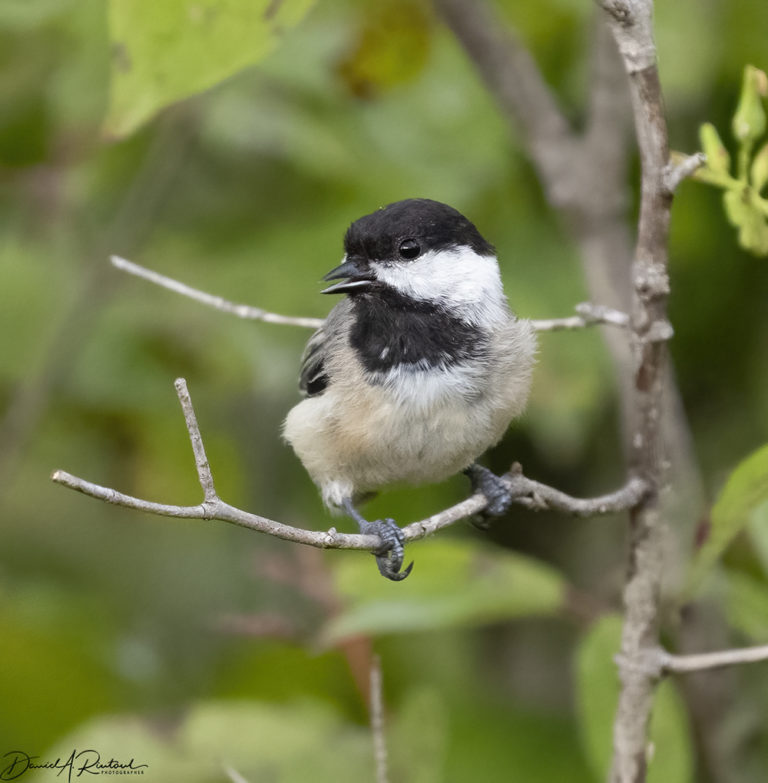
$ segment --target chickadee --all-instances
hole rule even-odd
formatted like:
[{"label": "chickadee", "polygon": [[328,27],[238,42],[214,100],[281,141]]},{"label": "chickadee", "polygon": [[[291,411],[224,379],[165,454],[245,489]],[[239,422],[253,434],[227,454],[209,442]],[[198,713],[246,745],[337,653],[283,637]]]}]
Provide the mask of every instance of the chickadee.
[{"label": "chickadee", "polygon": [[503,290],[495,250],[468,219],[450,206],[424,198],[398,201],[353,222],[345,234],[343,262],[323,278],[340,281],[323,290],[324,294],[347,294],[308,342],[302,360],[300,388],[306,397],[287,414],[283,434],[320,490],[325,504],[332,510],[343,510],[358,523],[361,533],[379,535],[383,546],[376,553],[380,573],[396,582],[408,576],[413,564],[403,571],[403,533],[392,519],[366,521],[355,505],[375,490],[398,483],[420,484],[439,481],[463,470],[487,497],[490,514],[504,513],[509,504],[509,494],[495,475],[473,461],[501,439],[510,422],[523,411],[528,395],[536,346],[534,330],[528,321],[518,319],[510,310]]}]

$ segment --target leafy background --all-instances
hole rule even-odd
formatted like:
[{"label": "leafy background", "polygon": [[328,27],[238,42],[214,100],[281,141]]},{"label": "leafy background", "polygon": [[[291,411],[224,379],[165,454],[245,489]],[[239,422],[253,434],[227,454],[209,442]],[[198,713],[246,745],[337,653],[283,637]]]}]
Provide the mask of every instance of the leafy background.
[{"label": "leafy background", "polygon": [[[118,253],[212,293],[291,314],[323,316],[330,306],[315,282],[339,261],[342,232],[351,221],[385,203],[414,195],[445,200],[469,215],[498,248],[510,301],[524,317],[562,316],[586,296],[577,256],[545,201],[531,168],[453,38],[418,0],[269,3],[99,0],[5,0],[0,6],[0,605],[0,754],[18,749],[47,758],[86,747],[150,764],[146,781],[222,781],[226,763],[251,781],[368,780],[374,777],[364,688],[372,649],[382,656],[393,781],[602,780],[609,756],[624,540],[622,519],[573,520],[515,509],[487,535],[466,525],[408,549],[417,565],[406,583],[385,584],[365,554],[311,552],[216,523],[162,520],[98,503],[51,484],[48,474],[59,467],[141,497],[184,504],[199,498],[193,462],[171,381],[187,377],[220,491],[230,503],[317,530],[332,525],[299,463],[279,439],[280,421],[298,398],[295,383],[304,330],[238,321],[111,270],[106,256]],[[697,530],[681,529],[669,571],[686,576],[683,612],[672,599],[666,639],[673,648],[686,622],[698,628],[698,649],[768,641],[768,453],[768,286],[768,265],[739,249],[716,190],[686,182],[674,206],[672,232],[672,350],[708,499],[714,502],[734,468],[751,454]],[[611,367],[598,332],[544,335],[530,410],[487,460],[498,471],[519,458],[530,475],[579,495],[607,491],[623,477]],[[768,6],[743,0],[658,2],[656,24],[673,147],[693,152],[702,120],[728,129],[746,62],[765,69]],[[761,666],[707,677],[719,709],[697,702],[686,679],[666,684],[655,710],[653,780],[763,781],[768,777],[768,679]],[[592,3],[561,0],[522,4],[498,0],[500,10],[529,44],[574,122],[582,115]],[[407,523],[461,498],[468,489],[459,477],[439,486],[388,492],[368,508]],[[177,64],[204,93],[153,115],[184,92],[165,71]],[[702,727],[715,725],[717,748],[702,741]]]}]

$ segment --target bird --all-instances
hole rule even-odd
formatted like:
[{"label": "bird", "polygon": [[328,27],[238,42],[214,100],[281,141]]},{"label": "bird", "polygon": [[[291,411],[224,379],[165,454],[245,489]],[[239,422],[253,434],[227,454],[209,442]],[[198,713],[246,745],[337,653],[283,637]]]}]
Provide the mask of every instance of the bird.
[{"label": "bird", "polygon": [[379,490],[396,484],[432,484],[464,471],[475,489],[486,495],[488,515],[503,515],[512,500],[502,480],[475,460],[501,439],[511,422],[523,412],[529,393],[536,352],[535,330],[530,322],[513,314],[504,293],[495,249],[468,218],[449,205],[426,198],[411,198],[389,204],[352,222],[345,234],[343,260],[322,279],[335,282],[321,292],[328,295],[344,295],[306,345],[301,362],[299,389],[305,397],[288,412],[282,433],[320,491],[324,504],[334,513],[345,513],[356,522],[361,533],[378,535],[382,545],[374,552],[381,575],[398,582],[409,575],[413,562],[403,571],[404,537],[394,519],[366,520],[358,506]]}]

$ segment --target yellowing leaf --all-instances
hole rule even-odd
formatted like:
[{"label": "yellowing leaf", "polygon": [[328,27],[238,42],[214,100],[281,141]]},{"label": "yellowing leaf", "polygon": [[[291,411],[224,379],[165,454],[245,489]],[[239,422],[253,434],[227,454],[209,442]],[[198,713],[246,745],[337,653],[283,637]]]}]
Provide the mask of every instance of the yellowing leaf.
[{"label": "yellowing leaf", "polygon": [[110,106],[104,130],[109,135],[122,136],[130,133],[164,107],[213,86],[243,68],[262,60],[275,46],[282,31],[298,23],[312,4],[312,0],[109,0],[109,19],[112,60]]},{"label": "yellowing leaf", "polygon": [[379,90],[405,81],[417,75],[426,63],[430,48],[431,36],[431,23],[423,3],[418,0],[380,0],[378,2],[365,7],[366,15],[357,33],[357,39],[350,50],[338,63],[337,71],[350,90],[359,97],[366,98],[374,96]]}]

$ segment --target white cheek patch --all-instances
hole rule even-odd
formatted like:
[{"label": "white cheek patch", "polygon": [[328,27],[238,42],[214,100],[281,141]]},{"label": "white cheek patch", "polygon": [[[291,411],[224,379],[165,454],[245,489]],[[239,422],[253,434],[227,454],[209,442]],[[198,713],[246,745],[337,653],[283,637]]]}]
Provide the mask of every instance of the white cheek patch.
[{"label": "white cheek patch", "polygon": [[508,317],[498,265],[495,257],[479,255],[466,245],[449,250],[429,251],[413,261],[392,264],[372,263],[378,279],[406,295],[416,299],[444,304],[470,322],[485,325],[499,322]]}]

